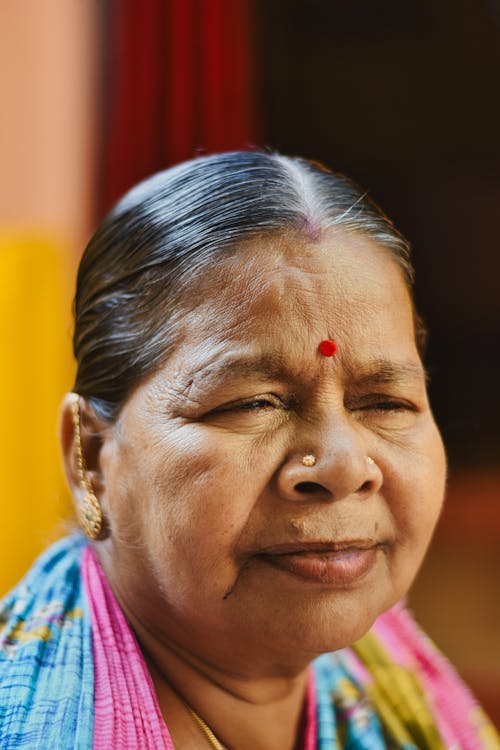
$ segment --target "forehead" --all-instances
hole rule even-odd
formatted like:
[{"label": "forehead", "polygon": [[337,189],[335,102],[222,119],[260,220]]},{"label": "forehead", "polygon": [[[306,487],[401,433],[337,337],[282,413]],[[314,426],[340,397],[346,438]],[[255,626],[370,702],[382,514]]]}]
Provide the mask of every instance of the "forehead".
[{"label": "forehead", "polygon": [[255,239],[240,248],[238,253],[223,260],[214,271],[210,272],[196,291],[196,301],[187,303],[180,333],[184,342],[196,340],[204,348],[243,344],[255,346],[283,354],[289,349],[298,349],[325,338],[333,338],[341,345],[344,352],[371,343],[372,347],[383,349],[389,340],[415,351],[413,313],[409,294],[400,268],[389,252],[368,238],[339,229],[327,231],[318,241],[307,240],[295,234]]}]

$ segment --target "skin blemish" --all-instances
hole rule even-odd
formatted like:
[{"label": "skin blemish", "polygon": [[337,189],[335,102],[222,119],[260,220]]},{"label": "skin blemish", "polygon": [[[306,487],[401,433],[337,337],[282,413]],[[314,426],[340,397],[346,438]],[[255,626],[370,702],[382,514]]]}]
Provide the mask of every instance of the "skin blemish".
[{"label": "skin blemish", "polygon": [[301,520],[297,519],[293,519],[289,521],[289,526],[290,534],[295,537],[300,538],[305,537],[306,528],[306,524]]}]

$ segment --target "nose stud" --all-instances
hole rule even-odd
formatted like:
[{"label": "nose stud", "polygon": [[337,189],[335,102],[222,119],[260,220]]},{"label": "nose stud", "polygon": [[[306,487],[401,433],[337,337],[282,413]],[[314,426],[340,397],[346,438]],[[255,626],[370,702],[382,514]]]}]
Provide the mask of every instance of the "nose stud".
[{"label": "nose stud", "polygon": [[[306,467],[311,467],[315,465],[317,461],[316,457],[312,454],[308,454],[302,457],[302,464]],[[373,458],[367,455],[366,457],[366,461],[368,465],[375,465],[375,462]]]},{"label": "nose stud", "polygon": [[311,454],[308,454],[302,457],[302,464],[306,467],[311,467],[315,465],[317,460],[315,456]]}]

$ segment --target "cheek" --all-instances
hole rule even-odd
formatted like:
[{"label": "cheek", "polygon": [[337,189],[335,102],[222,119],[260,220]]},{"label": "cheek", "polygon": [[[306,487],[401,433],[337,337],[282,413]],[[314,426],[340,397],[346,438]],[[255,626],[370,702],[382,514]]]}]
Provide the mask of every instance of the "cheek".
[{"label": "cheek", "polygon": [[429,526],[429,533],[432,534],[442,509],[444,498],[446,479],[446,459],[443,444],[437,428],[434,428],[430,441],[430,449],[422,459],[420,474],[421,474],[422,496],[422,526]]},{"label": "cheek", "polygon": [[[148,444],[135,451],[133,446],[122,454],[121,468],[128,476],[128,487],[120,502],[121,508],[134,503],[144,547],[165,562],[171,558],[185,568],[213,567],[225,561],[230,565],[232,553],[252,511],[257,496],[251,492],[254,485],[251,478],[250,462],[242,451],[233,450],[230,445],[221,445],[187,428],[180,428],[156,440],[153,435]],[[129,512],[125,509],[117,520],[123,523]],[[133,458],[140,455],[141,461]]]},{"label": "cheek", "polygon": [[[425,434],[425,439],[419,444],[424,447],[414,452],[410,460],[396,462],[399,475],[394,488],[392,509],[397,528],[397,536],[409,565],[415,566],[415,573],[421,562],[431,538],[442,508],[446,477],[446,464],[444,450],[441,439],[436,427],[432,423]],[[402,466],[406,466],[406,472],[401,471]]]}]

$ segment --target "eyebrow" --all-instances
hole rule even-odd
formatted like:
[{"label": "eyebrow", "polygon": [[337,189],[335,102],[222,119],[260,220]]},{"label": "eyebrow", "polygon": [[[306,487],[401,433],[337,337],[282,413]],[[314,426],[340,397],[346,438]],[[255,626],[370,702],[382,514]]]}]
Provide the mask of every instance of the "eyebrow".
[{"label": "eyebrow", "polygon": [[220,359],[213,363],[205,366],[195,374],[193,380],[201,381],[200,384],[217,379],[227,380],[231,378],[240,376],[257,375],[274,378],[280,378],[293,376],[289,364],[281,355],[275,353],[272,353],[261,356],[230,356]]},{"label": "eyebrow", "polygon": [[[299,379],[302,372],[300,367],[292,368],[289,361],[277,353],[270,353],[262,356],[228,356],[204,367],[193,376],[192,382],[197,381],[197,385],[202,387],[209,384],[215,380],[224,381],[234,378],[252,375],[283,380],[292,379]],[[358,370],[351,366],[347,367],[348,376],[359,386],[393,384],[418,381],[428,383],[428,376],[422,364],[415,361],[394,361],[383,358],[379,358],[366,363]]]},{"label": "eyebrow", "polygon": [[359,373],[350,372],[354,380],[361,385],[372,384],[377,385],[401,383],[412,381],[422,381],[427,385],[429,378],[428,373],[420,362],[414,361],[395,361],[384,359],[376,359],[364,366]]}]

